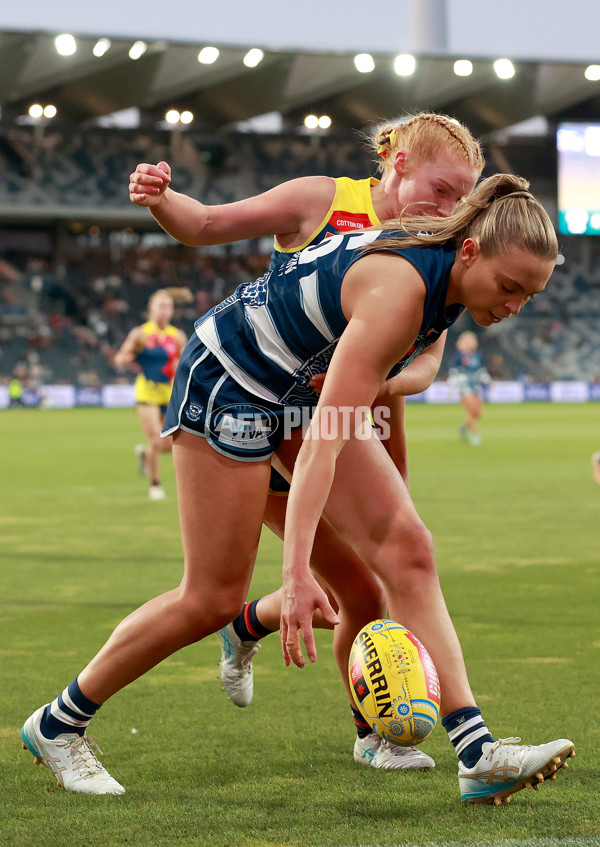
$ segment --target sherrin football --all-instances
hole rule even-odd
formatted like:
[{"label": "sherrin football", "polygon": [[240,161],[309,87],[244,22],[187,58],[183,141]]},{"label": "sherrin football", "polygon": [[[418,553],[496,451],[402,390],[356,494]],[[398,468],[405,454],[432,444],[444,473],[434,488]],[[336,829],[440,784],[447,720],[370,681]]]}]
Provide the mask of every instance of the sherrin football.
[{"label": "sherrin football", "polygon": [[380,619],[365,625],[354,640],[349,661],[349,677],[356,705],[373,730],[387,741],[400,746],[411,746],[423,742],[433,731],[439,714],[440,700],[440,686],[435,666],[425,647],[410,631],[396,621]]}]

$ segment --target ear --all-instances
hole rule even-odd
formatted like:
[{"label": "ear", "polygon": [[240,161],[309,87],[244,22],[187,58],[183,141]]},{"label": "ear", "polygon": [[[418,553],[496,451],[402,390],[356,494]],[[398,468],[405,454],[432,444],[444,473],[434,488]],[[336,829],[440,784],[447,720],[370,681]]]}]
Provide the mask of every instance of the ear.
[{"label": "ear", "polygon": [[461,259],[464,265],[467,267],[476,259],[480,252],[480,248],[478,240],[475,238],[467,238],[463,243],[461,249]]},{"label": "ear", "polygon": [[403,177],[406,174],[408,153],[404,150],[398,150],[394,157],[394,162],[393,166],[396,173],[399,177]]}]

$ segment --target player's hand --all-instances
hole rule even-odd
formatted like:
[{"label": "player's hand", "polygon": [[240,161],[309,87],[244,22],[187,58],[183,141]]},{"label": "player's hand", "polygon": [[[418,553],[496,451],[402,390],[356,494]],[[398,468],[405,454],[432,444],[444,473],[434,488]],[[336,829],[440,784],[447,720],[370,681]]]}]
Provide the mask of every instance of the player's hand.
[{"label": "player's hand", "polygon": [[317,659],[317,655],[312,624],[313,615],[318,609],[327,621],[333,625],[339,624],[339,618],[331,606],[326,594],[313,577],[308,575],[302,580],[284,580],[280,628],[281,640],[285,666],[289,666],[291,662],[301,668],[305,665],[306,661],[302,651],[301,639],[302,637],[308,658],[313,664]]},{"label": "player's hand", "polygon": [[324,384],[326,373],[320,373],[314,375],[309,382],[310,387],[318,394],[320,395]]},{"label": "player's hand", "polygon": [[171,169],[167,162],[162,161],[155,165],[145,163],[139,164],[134,172],[130,174],[129,193],[130,201],[137,205],[148,207],[158,205],[171,181]]}]

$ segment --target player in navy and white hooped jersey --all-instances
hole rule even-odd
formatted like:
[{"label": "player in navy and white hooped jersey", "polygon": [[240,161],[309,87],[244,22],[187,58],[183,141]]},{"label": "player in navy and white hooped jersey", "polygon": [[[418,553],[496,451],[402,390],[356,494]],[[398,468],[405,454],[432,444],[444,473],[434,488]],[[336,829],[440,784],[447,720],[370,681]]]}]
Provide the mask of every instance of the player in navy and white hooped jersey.
[{"label": "player in navy and white hooped jersey", "polygon": [[[521,745],[518,738],[493,740],[471,692],[459,642],[441,592],[430,535],[417,513],[409,491],[367,419],[367,413],[388,377],[439,320],[448,321],[465,307],[477,323],[487,327],[517,314],[531,297],[545,289],[559,251],[551,220],[518,176],[503,174],[485,179],[447,220],[402,221],[411,234],[404,238],[376,236],[361,254],[351,236],[343,236],[328,254],[316,247],[295,264],[298,283],[276,298],[275,326],[288,328],[282,342],[299,357],[300,388],[306,379],[304,364],[321,351],[318,335],[308,344],[298,338],[298,328],[308,319],[300,296],[304,271],[315,272],[319,311],[337,343],[327,369],[328,375],[305,438],[298,429],[281,441],[273,430],[285,396],[292,396],[293,371],[246,324],[246,307],[236,308],[238,337],[233,324],[225,323],[219,347],[239,369],[235,377],[207,347],[199,357],[182,357],[168,414],[175,422],[194,389],[198,428],[175,431],[173,448],[185,573],[179,586],[146,603],[123,620],[94,658],[56,699],[32,713],[21,731],[24,745],[76,790],[88,793],[122,793],[123,787],[106,774],[87,743],[81,757],[87,727],[99,705],[168,656],[224,626],[242,605],[251,579],[260,537],[270,477],[270,450],[277,445],[285,467],[294,466],[284,538],[282,641],[285,664],[305,665],[301,639],[311,662],[317,659],[312,623],[316,608],[334,626],[339,620],[324,591],[310,572],[310,553],[320,517],[331,521],[383,583],[390,619],[401,620],[425,645],[437,669],[442,692],[442,722],[459,758],[459,785],[463,802],[499,803],[521,789],[551,777],[573,753],[573,743],[564,738],[537,746]],[[208,439],[199,422],[203,416],[209,427],[222,391],[226,394],[229,434],[254,432],[263,445],[242,450],[262,450],[265,458],[250,462]],[[264,293],[258,285],[251,302],[269,304],[270,277]],[[267,411],[253,415],[238,410],[252,403]],[[348,435],[344,423],[348,412],[357,414]],[[242,371],[250,380],[245,388],[238,380]],[[84,766],[85,778],[71,780]]]},{"label": "player in navy and white hooped jersey", "polygon": [[[445,115],[425,112],[377,127],[367,140],[382,178],[353,179],[318,176],[293,179],[261,195],[230,204],[208,207],[170,189],[170,167],[165,163],[139,165],[130,182],[131,202],[149,206],[154,216],[168,233],[187,244],[212,244],[275,233],[270,269],[288,261],[296,252],[341,232],[353,232],[376,225],[405,211],[412,214],[429,213],[442,216],[450,214],[460,198],[472,189],[484,165],[481,147],[466,127]],[[401,769],[434,767],[434,761],[421,750],[383,745],[354,708],[346,670],[352,641],[362,624],[386,614],[381,584],[342,537],[325,521],[319,522],[311,557],[311,566],[330,592],[330,600],[339,608],[340,622],[333,634],[333,650],[348,697],[357,734],[354,751],[355,760],[376,768]],[[224,689],[237,706],[247,706],[253,698],[253,657],[259,648],[258,640],[279,628],[282,597],[281,589],[246,603],[235,619],[217,634],[221,643],[220,677]],[[386,430],[377,430],[404,481],[409,478],[404,422],[404,395],[418,393],[428,387],[440,367],[446,333],[400,373],[385,396],[378,397],[378,413],[385,418]],[[231,448],[243,441],[257,443],[264,428],[272,426],[264,411],[255,411],[243,426],[225,413],[214,422],[221,442],[228,440]],[[283,539],[289,481],[276,469],[276,455],[271,466],[271,481],[264,519],[265,524]],[[315,374],[309,385],[319,391],[324,374]],[[331,626],[316,612],[314,626]],[[192,404],[191,415],[197,417],[198,404]]]},{"label": "player in navy and white hooped jersey", "polygon": [[[369,230],[351,234],[339,234],[298,253],[254,282],[240,285],[233,294],[196,322],[195,333],[184,352],[163,432],[168,436],[179,428],[204,434],[224,452],[228,452],[231,435],[227,430],[225,443],[219,440],[217,429],[210,415],[221,408],[221,396],[217,387],[205,403],[196,392],[194,372],[208,351],[217,358],[230,377],[250,395],[263,402],[280,406],[279,416],[283,421],[283,407],[315,406],[319,398],[309,383],[314,375],[327,370],[339,339],[348,324],[341,304],[341,284],[348,270],[363,256],[366,244],[376,249],[378,240],[403,237],[401,232]],[[391,370],[388,377],[395,376],[425,349],[440,337],[462,312],[461,304],[445,307],[450,271],[455,260],[455,247],[453,243],[443,246],[397,249],[391,251],[409,261],[424,279],[427,289],[422,320],[417,337],[408,352]],[[258,450],[252,440],[238,439],[234,447],[235,455],[253,461],[273,453],[285,429],[274,426],[272,439],[259,440]],[[197,406],[204,406],[204,414],[197,416]]]},{"label": "player in navy and white hooped jersey", "polygon": [[481,416],[483,405],[483,388],[490,383],[490,376],[484,365],[482,357],[478,350],[479,343],[476,334],[471,331],[464,331],[455,342],[456,351],[452,358],[448,376],[448,382],[457,385],[460,391],[461,402],[466,412],[466,420],[459,428],[459,433],[462,440],[467,442],[474,446],[480,446],[481,438],[477,429],[477,424]]}]

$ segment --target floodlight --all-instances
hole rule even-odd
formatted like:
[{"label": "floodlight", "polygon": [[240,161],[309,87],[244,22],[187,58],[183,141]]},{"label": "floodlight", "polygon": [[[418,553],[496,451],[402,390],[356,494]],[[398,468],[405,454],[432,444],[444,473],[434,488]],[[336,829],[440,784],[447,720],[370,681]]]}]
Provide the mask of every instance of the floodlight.
[{"label": "floodlight", "polygon": [[510,59],[502,58],[495,61],[493,67],[498,78],[506,80],[514,77],[516,71],[514,66]]},{"label": "floodlight", "polygon": [[394,70],[397,75],[402,76],[410,76],[415,72],[416,66],[416,62],[415,57],[409,54],[401,54],[396,57],[394,64]]},{"label": "floodlight", "polygon": [[264,58],[264,54],[262,50],[258,48],[252,48],[245,55],[243,60],[243,64],[247,67],[252,68],[257,66]]},{"label": "floodlight", "polygon": [[357,70],[361,73],[369,73],[373,71],[375,67],[375,63],[372,56],[367,53],[363,53],[355,55],[354,59],[354,63]]},{"label": "floodlight", "polygon": [[212,64],[217,60],[219,56],[219,52],[218,48],[209,46],[202,48],[199,53],[197,59],[199,63],[206,64]]},{"label": "floodlight", "polygon": [[467,59],[460,59],[455,61],[454,66],[454,71],[455,75],[462,77],[470,76],[473,71],[473,65],[471,61]]},{"label": "floodlight", "polygon": [[147,44],[142,40],[134,42],[129,51],[129,56],[132,60],[136,60],[140,58],[146,52],[147,48]]},{"label": "floodlight", "polygon": [[63,56],[73,55],[77,49],[77,45],[73,35],[64,33],[57,36],[54,41],[56,51]]}]

